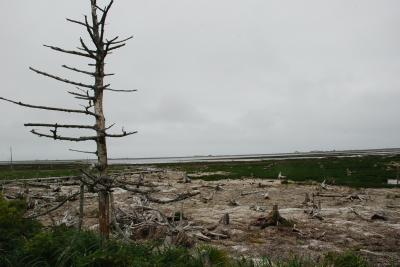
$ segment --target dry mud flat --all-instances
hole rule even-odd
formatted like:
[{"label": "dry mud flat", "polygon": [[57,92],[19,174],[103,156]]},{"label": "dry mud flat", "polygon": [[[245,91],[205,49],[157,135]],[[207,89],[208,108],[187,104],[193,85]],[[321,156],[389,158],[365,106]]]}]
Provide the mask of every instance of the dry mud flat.
[{"label": "dry mud flat", "polygon": [[[230,219],[229,225],[219,225],[218,227],[227,238],[214,238],[205,242],[222,248],[237,256],[280,258],[296,255],[317,259],[330,251],[357,250],[377,266],[384,266],[400,262],[400,189],[355,189],[337,186],[329,186],[326,190],[317,185],[283,184],[279,181],[254,179],[230,180],[221,180],[213,182],[194,180],[190,183],[181,183],[182,173],[169,171],[161,175],[146,175],[145,180],[158,184],[161,191],[153,195],[161,198],[171,198],[183,192],[198,190],[200,194],[182,201],[165,204],[148,203],[133,193],[122,189],[116,189],[113,194],[116,209],[128,210],[136,205],[148,205],[168,215],[181,211],[191,225],[206,227],[218,224],[222,216],[228,212]],[[262,229],[249,225],[254,221],[270,212],[274,204],[278,205],[281,216],[294,223],[295,227],[273,226]],[[41,218],[43,223],[49,224],[76,216],[79,212],[79,199],[68,203],[60,209],[53,212],[52,219],[47,215]],[[97,206],[96,195],[86,193],[84,226],[91,229],[96,228]],[[311,198],[314,193],[314,203],[319,207],[317,217],[305,212],[310,210],[310,203],[304,204],[306,192]],[[44,196],[55,190],[51,188],[41,188],[35,187],[30,189],[31,194]],[[10,186],[4,188],[5,194],[12,195],[21,190],[20,186]],[[80,186],[61,186],[61,193],[75,192]],[[137,177],[133,176],[126,179],[134,181]]]}]

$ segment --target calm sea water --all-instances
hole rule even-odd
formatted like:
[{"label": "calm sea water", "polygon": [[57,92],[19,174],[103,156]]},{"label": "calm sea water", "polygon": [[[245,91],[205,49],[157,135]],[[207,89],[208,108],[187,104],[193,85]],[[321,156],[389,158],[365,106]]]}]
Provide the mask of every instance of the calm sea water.
[{"label": "calm sea water", "polygon": [[[272,160],[297,159],[316,158],[320,158],[332,156],[343,157],[352,157],[370,155],[396,155],[400,154],[400,148],[392,148],[388,149],[380,149],[358,150],[334,151],[322,151],[302,152],[290,153],[268,154],[231,155],[213,156],[200,156],[178,157],[165,157],[143,158],[131,158],[109,159],[109,164],[113,165],[120,164],[146,164],[169,163],[205,162],[215,162],[238,161],[249,161]],[[27,161],[15,161],[14,164],[48,164],[84,162],[95,163],[95,159],[82,159],[80,160],[49,160]],[[0,164],[8,164],[11,162],[5,161],[0,162]]]}]

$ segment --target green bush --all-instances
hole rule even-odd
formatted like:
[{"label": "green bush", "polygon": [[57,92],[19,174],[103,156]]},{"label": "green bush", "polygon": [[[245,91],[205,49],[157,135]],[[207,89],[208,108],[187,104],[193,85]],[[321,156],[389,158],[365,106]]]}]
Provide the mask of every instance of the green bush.
[{"label": "green bush", "polygon": [[6,201],[0,194],[0,254],[9,252],[21,245],[23,241],[31,237],[40,230],[40,224],[33,220],[24,218],[23,216],[26,210],[26,204],[24,200],[20,200]]},{"label": "green bush", "polygon": [[340,267],[367,267],[369,266],[366,260],[361,257],[353,252],[351,251],[347,251],[349,252],[340,253],[332,252],[327,254],[325,257],[324,261],[325,265],[329,266]]},{"label": "green bush", "polygon": [[139,265],[140,261],[150,258],[151,251],[144,245],[124,244],[114,240],[106,241],[102,241],[100,237],[96,234],[91,232],[80,232],[73,229],[67,229],[64,227],[59,227],[47,232],[42,232],[31,239],[27,241],[22,251],[22,256],[28,264],[40,262],[41,266],[134,266],[146,266],[144,265]]}]

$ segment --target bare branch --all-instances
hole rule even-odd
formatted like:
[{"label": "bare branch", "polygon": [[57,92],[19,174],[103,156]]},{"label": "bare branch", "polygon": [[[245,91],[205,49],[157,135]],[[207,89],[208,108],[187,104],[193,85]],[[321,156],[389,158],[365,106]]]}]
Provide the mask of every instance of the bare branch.
[{"label": "bare branch", "polygon": [[139,91],[137,89],[127,90],[112,89],[110,88],[104,88],[104,90],[115,92],[124,92],[128,93],[131,92],[135,92]]},{"label": "bare branch", "polygon": [[94,53],[97,51],[90,50],[84,42],[82,38],[80,38],[80,42],[84,50],[85,51],[94,58],[97,58],[97,56],[92,53]]},{"label": "bare branch", "polygon": [[113,124],[112,124],[104,129],[104,131],[111,129],[115,124],[114,122]]},{"label": "bare branch", "polygon": [[131,132],[129,132],[123,131],[122,134],[110,134],[106,133],[105,135],[108,137],[117,138],[123,137],[135,134],[137,133],[137,131]]},{"label": "bare branch", "polygon": [[[89,109],[94,107],[94,106],[90,101],[88,105],[89,106],[80,105],[85,108],[85,110],[89,111]],[[77,98],[78,98],[79,100],[79,97],[74,97]],[[85,99],[84,98],[80,98],[81,99]]]},{"label": "bare branch", "polygon": [[89,95],[88,93],[87,95],[76,93],[77,92],[66,91],[70,94],[75,96],[76,98],[86,100],[92,100],[96,99],[94,97]]},{"label": "bare branch", "polygon": [[0,98],[0,99],[14,104],[30,108],[48,110],[57,111],[71,113],[78,113],[90,115],[94,116],[98,116],[94,113],[89,111],[79,110],[68,109],[51,107],[46,106],[42,106],[27,104],[20,102],[15,101],[1,97]]},{"label": "bare branch", "polygon": [[81,70],[76,68],[70,67],[66,65],[62,65],[62,67],[70,70],[73,71],[85,74],[92,76],[95,76],[95,73],[87,71]]},{"label": "bare branch", "polygon": [[65,53],[74,55],[86,57],[90,58],[95,59],[95,58],[88,54],[83,53],[76,51],[70,50],[66,50],[58,47],[46,45],[42,45],[56,51]]},{"label": "bare branch", "polygon": [[118,45],[117,45],[113,47],[107,47],[107,50],[106,48],[107,53],[111,51],[122,47],[126,45],[127,44],[123,43]]},{"label": "bare branch", "polygon": [[96,140],[97,138],[96,136],[92,136],[74,137],[65,137],[58,135],[57,136],[56,130],[51,132],[54,134],[51,134],[53,135],[40,133],[32,129],[31,132],[32,133],[40,137],[42,137],[51,138],[55,140],[72,141],[76,142],[89,141]]},{"label": "bare branch", "polygon": [[102,17],[99,23],[101,26],[100,42],[101,41],[103,44],[104,34],[105,27],[107,15],[112,6],[114,2],[114,0],[111,0],[107,7],[104,9]]},{"label": "bare branch", "polygon": [[83,153],[88,154],[92,154],[97,155],[98,154],[96,150],[96,152],[86,151],[71,149],[69,149],[69,151],[74,152]]},{"label": "bare branch", "polygon": [[133,35],[131,36],[119,41],[115,41],[119,38],[118,36],[115,38],[109,41],[106,42],[112,44],[114,44],[112,45],[123,43],[133,38],[134,37]]},{"label": "bare branch", "polygon": [[36,123],[27,123],[23,125],[27,127],[43,127],[60,128],[72,128],[87,129],[91,129],[95,130],[96,128],[95,126],[85,125],[71,125],[55,124]]},{"label": "bare branch", "polygon": [[112,39],[110,40],[107,39],[106,41],[109,46],[111,44],[119,38],[119,36],[117,36]]},{"label": "bare branch", "polygon": [[71,84],[82,87],[93,89],[95,88],[94,86],[85,84],[79,82],[75,82],[70,80],[59,77],[48,73],[37,70],[31,67],[28,68],[38,74],[55,79],[56,80],[66,83]]},{"label": "bare branch", "polygon": [[102,8],[97,5],[95,5],[96,8],[103,12],[105,12],[105,9]]},{"label": "bare branch", "polygon": [[88,21],[88,19],[86,15],[84,16],[85,18],[85,23],[87,30],[88,33],[92,40],[93,44],[95,44],[97,49],[99,49],[100,48],[97,43],[96,39],[93,32],[95,31],[94,27],[91,27]]},{"label": "bare branch", "polygon": [[73,23],[84,26],[85,27],[89,27],[91,30],[92,28],[91,26],[86,24],[83,22],[67,18],[66,19],[66,20],[72,23]]}]

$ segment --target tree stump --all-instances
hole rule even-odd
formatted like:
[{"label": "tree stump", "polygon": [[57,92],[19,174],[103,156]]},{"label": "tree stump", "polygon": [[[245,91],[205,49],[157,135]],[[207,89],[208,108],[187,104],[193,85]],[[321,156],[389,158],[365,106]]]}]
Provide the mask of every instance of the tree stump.
[{"label": "tree stump", "polygon": [[230,224],[230,220],[229,213],[225,213],[220,220],[220,224],[221,223],[224,225],[228,225]]},{"label": "tree stump", "polygon": [[275,204],[272,211],[266,216],[260,217],[250,224],[250,226],[257,226],[263,229],[270,226],[287,226],[292,227],[293,223],[282,217],[279,213],[278,205]]},{"label": "tree stump", "polygon": [[310,199],[309,193],[305,193],[305,201],[304,199],[303,204],[306,204],[312,201]]}]

